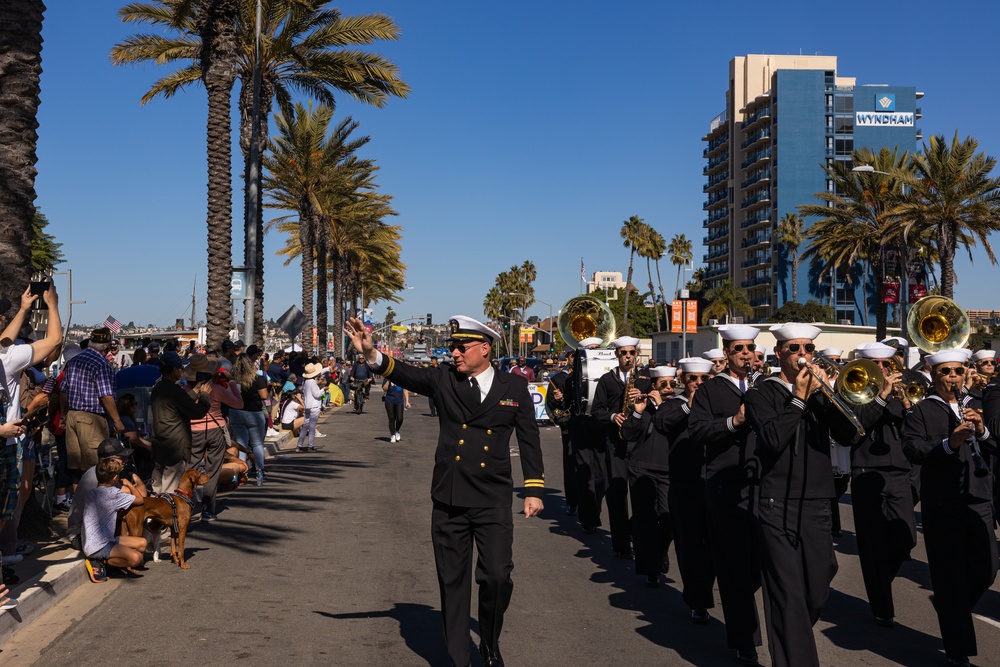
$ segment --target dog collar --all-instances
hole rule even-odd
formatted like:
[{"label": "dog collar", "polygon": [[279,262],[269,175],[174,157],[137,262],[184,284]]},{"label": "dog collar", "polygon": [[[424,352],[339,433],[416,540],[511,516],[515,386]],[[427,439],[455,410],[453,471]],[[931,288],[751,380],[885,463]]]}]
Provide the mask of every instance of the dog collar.
[{"label": "dog collar", "polygon": [[190,500],[193,498],[192,493],[183,489],[177,488],[179,489],[175,489],[174,493],[177,494],[181,495],[185,497]]}]

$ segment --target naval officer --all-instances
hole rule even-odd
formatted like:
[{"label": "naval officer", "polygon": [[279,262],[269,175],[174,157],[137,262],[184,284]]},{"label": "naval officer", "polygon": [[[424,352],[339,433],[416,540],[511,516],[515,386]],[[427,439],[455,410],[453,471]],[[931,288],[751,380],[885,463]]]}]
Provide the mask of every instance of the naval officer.
[{"label": "naval officer", "polygon": [[351,317],[344,330],[374,372],[405,388],[433,399],[439,416],[440,429],[432,482],[432,535],[447,647],[453,665],[469,665],[471,574],[473,543],[479,552],[475,578],[479,584],[479,609],[480,649],[485,667],[503,667],[498,641],[513,588],[511,577],[513,529],[511,498],[513,487],[508,440],[516,432],[525,487],[524,517],[535,517],[543,508],[544,479],[539,433],[526,379],[494,370],[490,363],[491,344],[499,335],[483,324],[466,316],[454,316],[449,320],[452,363],[433,368],[417,368],[398,363],[374,349],[372,339],[361,321]]}]

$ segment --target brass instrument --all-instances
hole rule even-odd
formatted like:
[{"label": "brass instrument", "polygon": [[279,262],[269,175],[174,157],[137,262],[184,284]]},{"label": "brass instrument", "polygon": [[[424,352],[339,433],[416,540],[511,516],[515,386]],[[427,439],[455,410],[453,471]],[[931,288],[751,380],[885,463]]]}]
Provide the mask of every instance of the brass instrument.
[{"label": "brass instrument", "polygon": [[[554,423],[558,420],[564,421],[570,417],[572,412],[571,408],[553,408],[551,417]],[[552,390],[558,389],[550,377],[548,382]]]},{"label": "brass instrument", "polygon": [[[974,473],[976,477],[985,477],[989,475],[989,469],[987,468],[979,450],[978,444],[972,435],[966,441],[970,448],[971,456],[975,468]],[[960,424],[966,424],[965,418],[961,416],[961,412],[964,407],[962,400],[962,389],[957,387],[954,390],[954,396],[958,405]]]},{"label": "brass instrument", "polygon": [[833,386],[837,394],[853,405],[864,405],[874,400],[883,390],[887,380],[878,365],[867,359],[856,359],[844,364]]},{"label": "brass instrument", "polygon": [[907,333],[914,344],[926,353],[931,354],[942,350],[963,347],[970,336],[970,323],[965,311],[955,302],[943,296],[927,296],[917,301],[910,309],[907,316]]},{"label": "brass instrument", "polygon": [[[633,356],[627,375],[627,379],[624,390],[623,397],[621,414],[627,419],[631,412],[634,405],[634,399],[629,395],[631,390],[635,387],[635,382],[637,358]],[[622,426],[619,426],[618,438],[622,440]]]},{"label": "brass instrument", "polygon": [[[836,393],[817,373],[808,360],[803,357],[798,360],[799,366],[803,366],[807,368],[810,374],[816,379],[820,386],[820,390],[831,402],[851,423],[855,428],[860,438],[865,436],[866,432],[859,420],[843,398]],[[821,364],[836,364],[831,360],[822,355],[816,354]]]},{"label": "brass instrument", "polygon": [[613,314],[607,304],[594,297],[582,295],[570,299],[561,307],[558,313],[557,326],[560,335],[566,344],[574,348],[578,347],[579,342],[589,337],[597,337],[602,339],[602,347],[607,346],[615,337],[616,322]]}]

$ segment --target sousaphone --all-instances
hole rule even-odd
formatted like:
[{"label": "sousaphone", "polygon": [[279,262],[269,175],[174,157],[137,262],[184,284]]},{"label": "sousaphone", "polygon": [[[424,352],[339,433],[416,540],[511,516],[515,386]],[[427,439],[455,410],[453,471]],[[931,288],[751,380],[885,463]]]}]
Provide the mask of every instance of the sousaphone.
[{"label": "sousaphone", "polygon": [[557,326],[561,337],[570,347],[577,348],[580,341],[587,338],[596,337],[602,339],[600,347],[607,347],[615,337],[616,321],[610,309],[607,304],[592,296],[581,295],[570,299],[560,308],[558,315]]}]

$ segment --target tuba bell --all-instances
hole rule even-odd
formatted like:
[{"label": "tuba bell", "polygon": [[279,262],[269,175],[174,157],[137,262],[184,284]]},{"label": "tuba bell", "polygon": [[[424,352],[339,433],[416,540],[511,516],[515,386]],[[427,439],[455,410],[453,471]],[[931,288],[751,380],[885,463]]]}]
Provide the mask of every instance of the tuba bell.
[{"label": "tuba bell", "polygon": [[930,354],[943,350],[962,347],[966,344],[970,334],[970,322],[965,312],[956,302],[941,296],[927,296],[917,301],[911,308],[907,316],[907,332],[914,344],[926,353]]},{"label": "tuba bell", "polygon": [[579,342],[587,338],[593,337],[602,338],[602,347],[606,347],[615,337],[616,322],[613,314],[607,304],[594,297],[582,295],[570,299],[561,307],[558,314],[557,327],[560,335],[567,345],[574,348],[578,347]]}]

